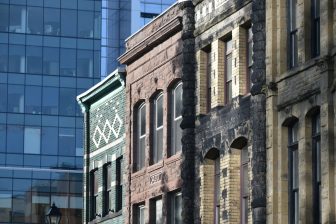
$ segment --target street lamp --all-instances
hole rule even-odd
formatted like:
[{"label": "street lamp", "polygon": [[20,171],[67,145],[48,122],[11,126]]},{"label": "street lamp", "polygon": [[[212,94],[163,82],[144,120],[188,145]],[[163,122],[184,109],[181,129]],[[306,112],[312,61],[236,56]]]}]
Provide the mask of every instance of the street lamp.
[{"label": "street lamp", "polygon": [[60,210],[56,205],[55,207],[55,203],[54,202],[48,211],[46,215],[46,220],[47,224],[59,224],[61,219],[62,214],[61,214]]}]

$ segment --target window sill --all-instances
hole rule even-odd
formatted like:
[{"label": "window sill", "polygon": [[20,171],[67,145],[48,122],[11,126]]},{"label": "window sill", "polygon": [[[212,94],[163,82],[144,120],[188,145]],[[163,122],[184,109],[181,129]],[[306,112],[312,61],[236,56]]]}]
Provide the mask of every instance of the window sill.
[{"label": "window sill", "polygon": [[104,222],[104,221],[115,218],[122,215],[122,210],[121,210],[117,212],[111,212],[107,214],[103,217],[101,218],[97,218],[89,222],[89,224],[92,224]]},{"label": "window sill", "polygon": [[160,161],[154,164],[150,165],[147,169],[148,172],[151,172],[158,169],[162,168],[164,163],[163,164],[163,160],[160,160]]},{"label": "window sill", "polygon": [[168,164],[170,164],[176,161],[181,159],[182,153],[182,151],[181,151],[179,152],[178,152],[174,155],[171,156],[166,159],[165,158],[165,163]]}]

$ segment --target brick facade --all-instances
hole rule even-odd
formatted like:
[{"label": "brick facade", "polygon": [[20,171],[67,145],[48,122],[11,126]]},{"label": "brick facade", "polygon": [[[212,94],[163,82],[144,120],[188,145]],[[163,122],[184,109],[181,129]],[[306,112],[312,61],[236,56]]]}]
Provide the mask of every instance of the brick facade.
[{"label": "brick facade", "polygon": [[[162,199],[163,223],[171,223],[170,219],[171,207],[169,203],[171,195],[177,192],[182,192],[182,198],[186,195],[194,195],[188,192],[187,186],[183,187],[182,181],[183,169],[190,162],[188,150],[193,151],[193,145],[183,140],[186,136],[194,138],[192,134],[185,125],[182,135],[182,151],[177,150],[170,141],[172,124],[171,119],[171,104],[172,100],[171,92],[179,82],[183,84],[183,107],[192,109],[182,111],[182,127],[191,116],[193,116],[194,104],[184,99],[193,98],[193,82],[188,75],[193,73],[188,66],[188,62],[194,57],[192,45],[193,41],[191,34],[193,30],[189,20],[193,18],[193,12],[188,10],[193,8],[190,3],[176,3],[146,26],[126,40],[126,52],[120,58],[121,63],[127,65],[126,92],[127,103],[126,108],[126,152],[125,168],[127,172],[125,185],[127,189],[125,223],[137,223],[137,210],[140,205],[144,208],[145,223],[151,223],[156,211],[151,208],[153,200]],[[153,111],[153,101],[161,92],[163,96],[163,159],[153,164],[151,157],[154,148],[153,141],[154,136],[152,126],[155,115]],[[145,132],[145,157],[144,166],[140,170],[136,168],[139,144],[136,140],[139,126],[136,116],[140,105],[144,105],[146,113],[145,118],[146,127]],[[185,199],[181,206],[190,208],[193,201],[190,197],[189,202]],[[183,220],[188,219],[188,214],[183,212]],[[194,64],[192,62],[189,67],[193,68]],[[184,221],[184,223],[192,223],[192,221]],[[180,138],[175,140],[181,142]]]},{"label": "brick facade", "polygon": [[[121,208],[117,208],[117,196],[118,186],[123,184],[118,183],[117,172],[123,173],[123,168],[122,161],[124,157],[125,139],[125,124],[124,120],[125,114],[125,72],[121,69],[117,69],[116,71],[87,91],[78,96],[78,101],[83,110],[85,120],[84,125],[85,131],[84,135],[85,139],[84,144],[85,151],[84,158],[84,200],[83,223],[101,223],[120,224],[124,222],[124,210],[125,187],[121,191]],[[111,166],[111,177],[110,182],[112,196],[111,196],[109,208],[105,208],[108,200],[104,192],[107,190],[105,168],[107,165]],[[96,209],[95,214],[93,214],[93,190],[94,186],[93,179],[93,171],[97,177],[98,183]],[[117,163],[121,163],[120,168],[117,168]]]},{"label": "brick facade", "polygon": [[[335,70],[336,66],[335,53],[336,46],[335,23],[335,1],[324,0],[318,1],[320,5],[319,16],[320,28],[318,32],[312,33],[312,26],[311,1],[297,1],[297,13],[295,17],[297,21],[297,52],[298,58],[296,66],[290,67],[289,27],[288,6],[286,1],[266,1],[266,79],[267,87],[266,91],[267,101],[266,107],[267,129],[267,223],[290,223],[295,214],[299,223],[335,223],[335,127],[335,102],[336,97],[335,90]],[[290,156],[288,131],[295,122],[298,126],[297,136],[298,164],[298,205],[297,213],[292,207],[293,198],[290,192],[293,173],[288,168],[292,160]],[[321,118],[318,127],[320,129],[319,136],[320,145],[318,149],[321,157],[320,174],[320,193],[314,194],[314,184],[316,176],[314,168],[318,157],[314,154],[316,142],[313,135],[313,119],[317,115]],[[319,46],[320,50],[319,54],[314,55],[312,49],[314,45],[312,36],[316,33],[320,34]],[[318,209],[319,204],[313,197],[320,197],[322,207]]]}]

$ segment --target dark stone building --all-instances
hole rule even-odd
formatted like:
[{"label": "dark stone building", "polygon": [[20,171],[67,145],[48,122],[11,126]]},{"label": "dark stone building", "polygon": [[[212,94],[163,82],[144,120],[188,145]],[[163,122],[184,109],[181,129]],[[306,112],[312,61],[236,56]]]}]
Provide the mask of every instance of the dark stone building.
[{"label": "dark stone building", "polygon": [[185,1],[176,3],[135,34],[126,40],[126,53],[120,57],[120,62],[127,65],[126,92],[127,103],[126,108],[126,132],[125,171],[126,204],[125,223],[193,223],[193,200],[194,194],[192,185],[194,176],[194,124],[195,108],[194,47],[193,31],[194,27],[194,13],[191,1]]},{"label": "dark stone building", "polygon": [[264,1],[238,0],[233,1],[217,0],[194,0],[195,10],[195,26],[196,78],[196,99],[195,156],[195,218],[193,223],[266,223],[266,166],[265,135],[265,96],[263,92],[265,80],[265,10]]},{"label": "dark stone building", "polygon": [[84,114],[84,190],[84,202],[83,223],[101,223],[120,224],[124,222],[125,189],[123,183],[125,136],[125,73],[124,69],[117,69],[103,80],[88,90],[77,97],[79,103]]}]

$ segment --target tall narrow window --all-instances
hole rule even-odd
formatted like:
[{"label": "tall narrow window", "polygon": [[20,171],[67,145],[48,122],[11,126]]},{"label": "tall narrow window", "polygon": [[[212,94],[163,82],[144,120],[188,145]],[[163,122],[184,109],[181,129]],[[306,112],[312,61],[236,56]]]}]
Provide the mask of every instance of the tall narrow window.
[{"label": "tall narrow window", "polygon": [[171,98],[172,104],[170,108],[170,114],[172,119],[171,128],[171,142],[170,146],[171,150],[171,155],[173,155],[180,151],[181,151],[182,146],[181,142],[182,134],[182,130],[180,126],[182,119],[182,83],[180,83],[172,90],[171,94]]},{"label": "tall narrow window", "polygon": [[91,172],[91,206],[91,220],[95,219],[97,213],[98,197],[98,170],[96,170]]},{"label": "tall narrow window", "polygon": [[122,202],[123,194],[122,196],[123,188],[123,177],[122,173],[123,171],[122,169],[123,165],[123,161],[122,157],[120,158],[118,158],[116,162],[116,212],[120,211],[122,208]]},{"label": "tall narrow window", "polygon": [[320,0],[312,0],[311,3],[312,22],[311,27],[312,33],[312,57],[315,57],[319,55],[320,53]]},{"label": "tall narrow window", "polygon": [[289,44],[289,67],[292,68],[296,66],[297,66],[298,56],[298,46],[297,41],[298,43],[297,34],[297,23],[296,19],[297,13],[297,0],[288,0],[289,7],[289,18],[288,22]]},{"label": "tall narrow window", "polygon": [[320,129],[320,114],[315,114],[317,115],[313,116],[312,123],[312,147],[313,151],[312,152],[313,183],[313,213],[314,222],[312,223],[318,223],[316,224],[322,223],[321,220],[321,150]]},{"label": "tall narrow window", "polygon": [[247,61],[246,82],[246,93],[249,93],[250,89],[252,85],[251,79],[252,69],[252,65],[253,61],[252,61],[253,43],[252,28],[250,27],[246,30],[247,34]]},{"label": "tall narrow window", "polygon": [[289,167],[288,173],[289,179],[289,222],[295,224],[299,223],[299,187],[298,172],[299,168],[298,147],[298,122],[297,122],[288,128],[288,151],[289,157],[288,155]]},{"label": "tall narrow window", "polygon": [[241,151],[241,167],[240,169],[241,175],[240,174],[241,181],[240,185],[241,189],[241,224],[245,224],[248,223],[248,205],[249,187],[248,168],[248,164],[249,160],[247,147],[245,146]]},{"label": "tall narrow window", "polygon": [[136,145],[137,143],[137,152],[135,153],[136,157],[136,165],[135,163],[136,171],[137,171],[143,168],[145,164],[145,151],[146,127],[146,111],[145,104],[143,104],[138,108],[137,115],[137,140]]},{"label": "tall narrow window", "polygon": [[174,224],[182,224],[182,196],[181,192],[170,193],[170,206],[169,217],[168,217],[170,221],[169,223]]},{"label": "tall narrow window", "polygon": [[157,224],[162,224],[163,222],[163,217],[162,210],[163,212],[162,202],[162,198],[158,198],[158,199],[151,200],[150,223]]},{"label": "tall narrow window", "polygon": [[218,157],[215,161],[215,181],[214,198],[214,207],[215,205],[214,212],[215,210],[214,224],[219,224],[220,222],[220,200],[221,196],[220,183],[220,158]]},{"label": "tall narrow window", "polygon": [[206,53],[206,72],[207,88],[207,112],[210,112],[211,108],[211,76],[211,50],[207,52]]},{"label": "tall narrow window", "polygon": [[136,224],[145,224],[145,207],[142,203],[141,205],[138,205],[134,206],[134,214],[133,218],[134,216],[133,223]]},{"label": "tall narrow window", "polygon": [[104,206],[105,214],[108,214],[111,209],[112,196],[111,192],[112,188],[112,182],[111,177],[112,179],[112,167],[110,162],[109,164],[105,165],[104,169],[104,173],[105,189],[105,201]]},{"label": "tall narrow window", "polygon": [[154,105],[153,128],[153,142],[152,159],[152,163],[156,163],[162,159],[163,149],[163,94],[161,94],[157,96],[157,97],[154,101]]},{"label": "tall narrow window", "polygon": [[230,103],[232,98],[232,40],[230,39],[225,42],[225,97],[226,103]]}]

